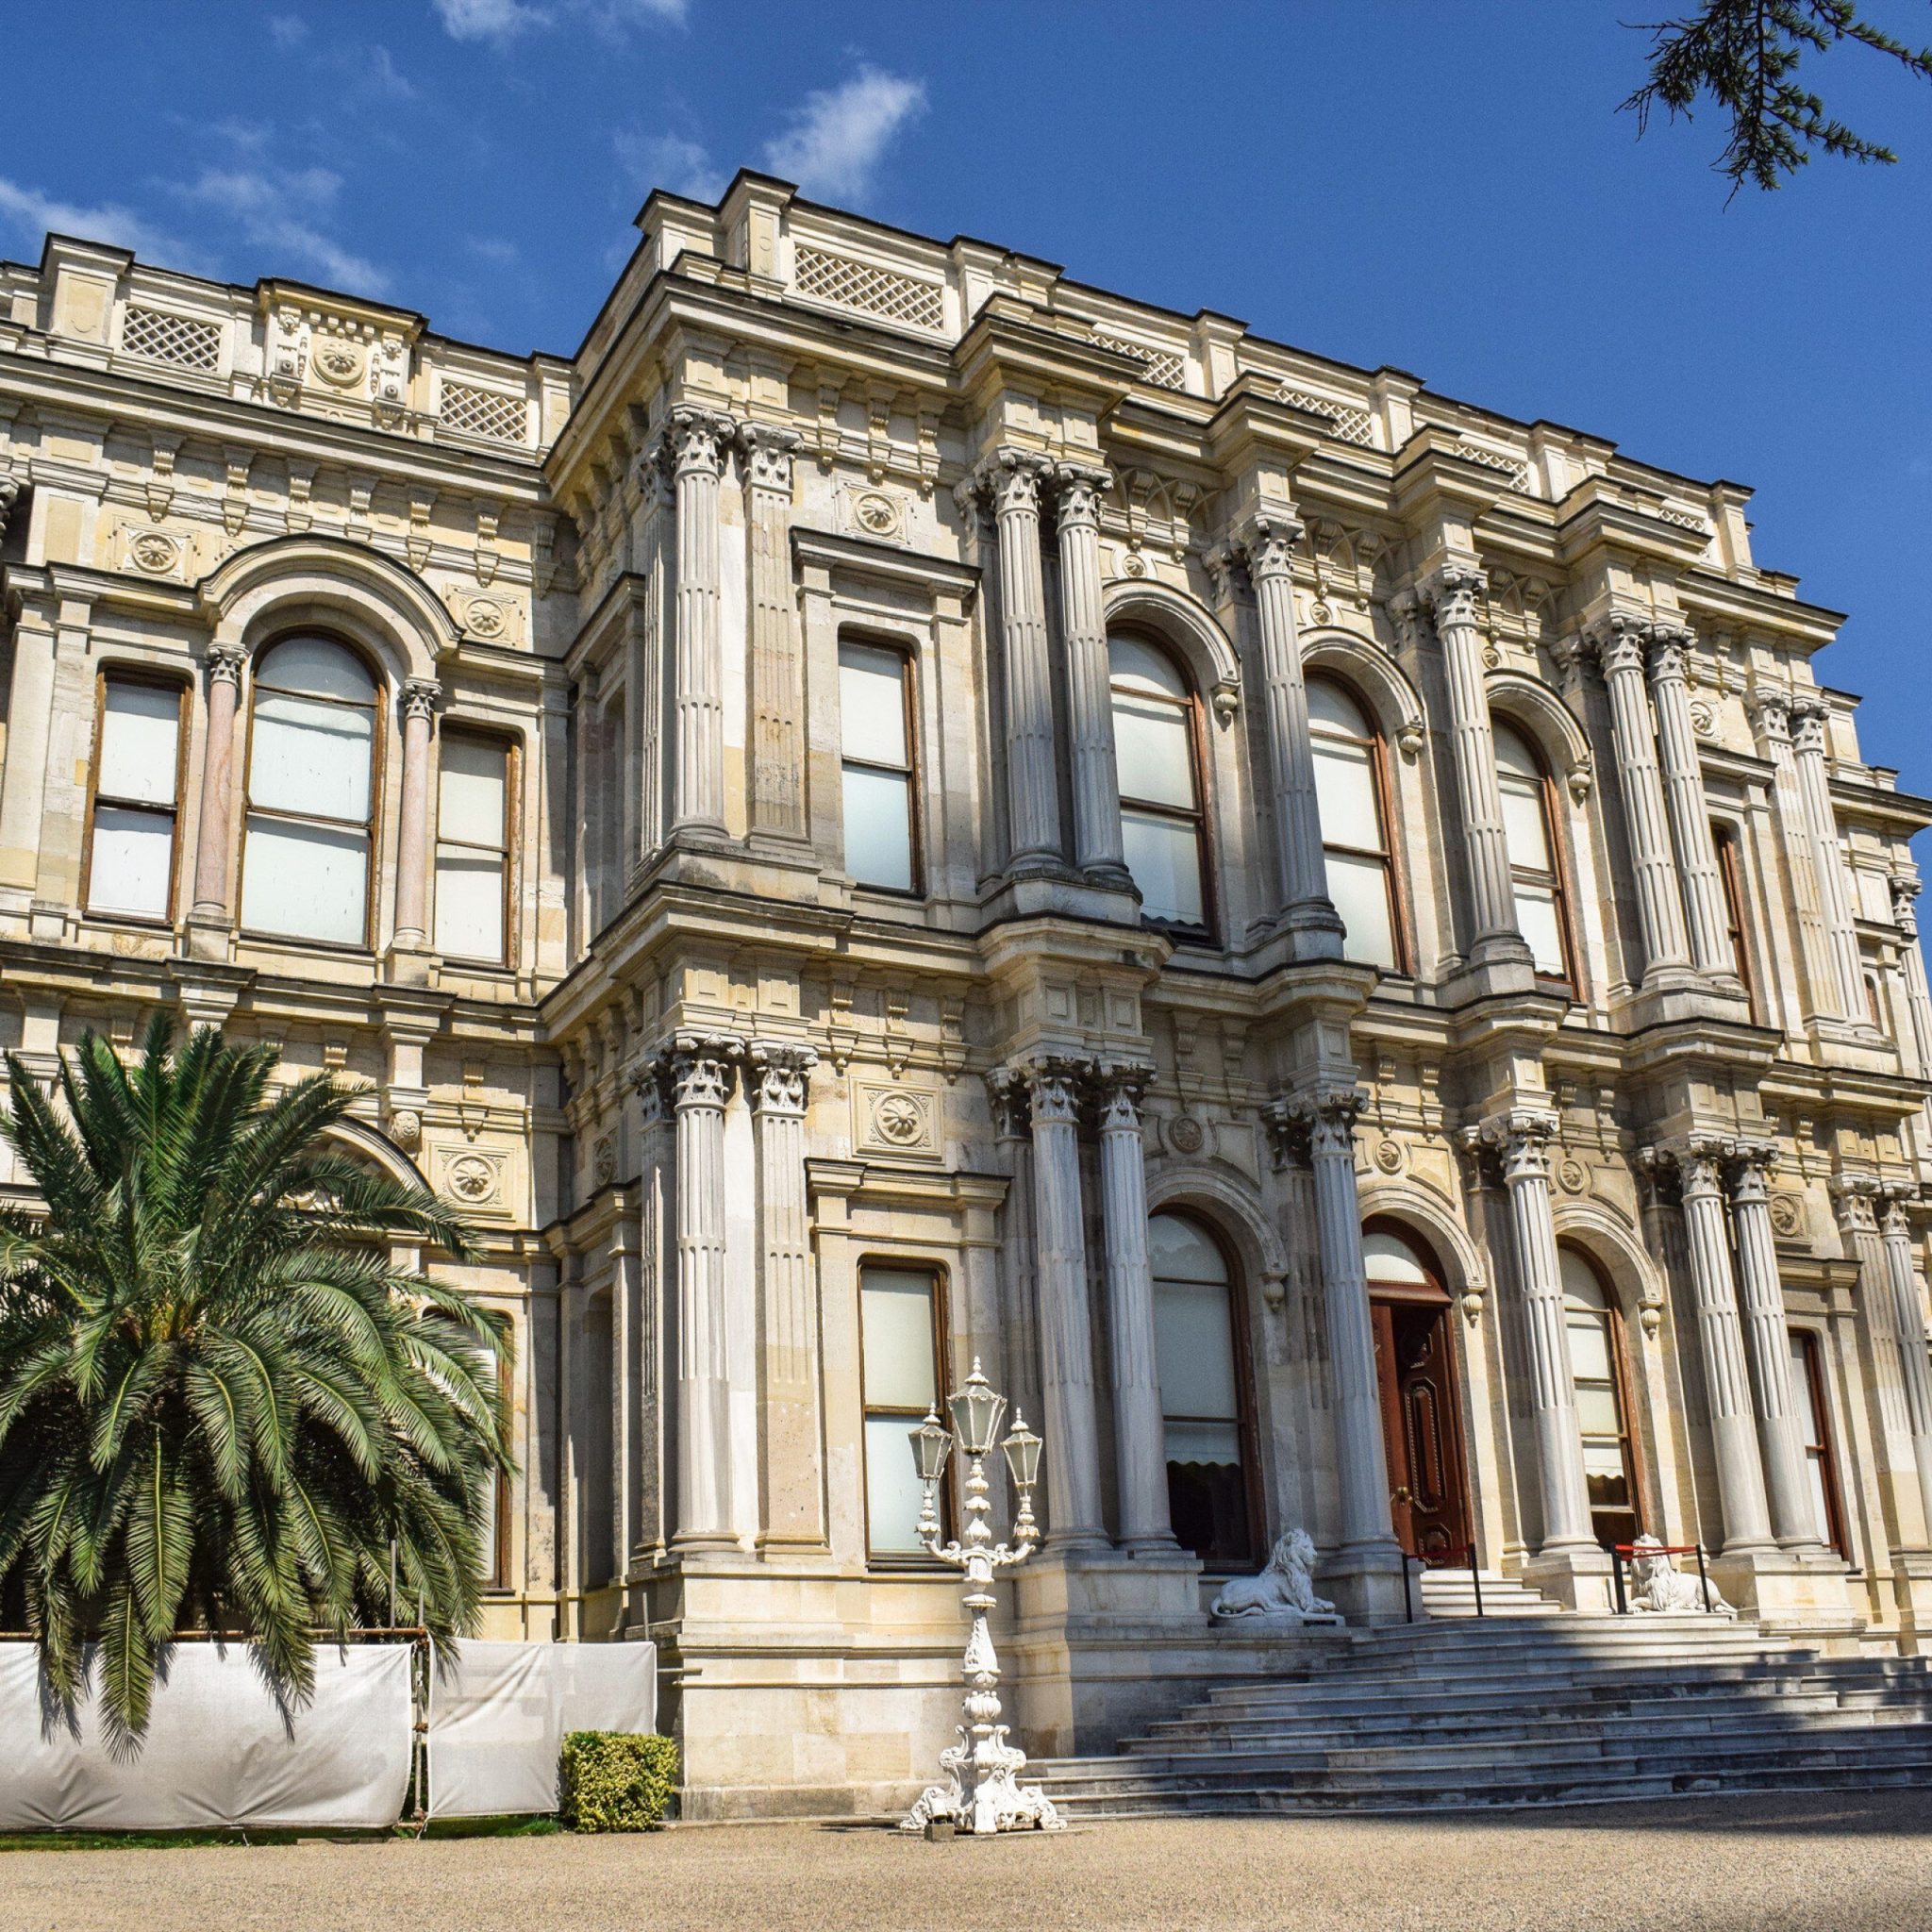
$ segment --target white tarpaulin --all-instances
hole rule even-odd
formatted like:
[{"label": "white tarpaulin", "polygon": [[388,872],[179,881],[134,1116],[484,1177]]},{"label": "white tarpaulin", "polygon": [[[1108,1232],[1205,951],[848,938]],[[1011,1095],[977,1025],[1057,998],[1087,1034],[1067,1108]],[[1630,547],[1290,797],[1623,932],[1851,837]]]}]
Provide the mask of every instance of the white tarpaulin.
[{"label": "white tarpaulin", "polygon": [[564,1734],[580,1729],[648,1734],[656,1718],[656,1647],[644,1642],[554,1643],[465,1641],[455,1661],[440,1656],[431,1687],[428,1740],[429,1812],[438,1817],[547,1812],[558,1807],[558,1759]]},{"label": "white tarpaulin", "polygon": [[314,1699],[283,1716],[242,1644],[178,1643],[154,1693],[149,1725],[140,1752],[121,1759],[109,1754],[101,1722],[97,1681],[77,1707],[77,1733],[43,1710],[37,1650],[30,1642],[0,1641],[0,1829],[182,1829],[222,1826],[382,1827],[398,1820],[408,1790],[411,1736],[410,1649],[408,1644],[356,1644],[341,1651],[317,1646]]}]

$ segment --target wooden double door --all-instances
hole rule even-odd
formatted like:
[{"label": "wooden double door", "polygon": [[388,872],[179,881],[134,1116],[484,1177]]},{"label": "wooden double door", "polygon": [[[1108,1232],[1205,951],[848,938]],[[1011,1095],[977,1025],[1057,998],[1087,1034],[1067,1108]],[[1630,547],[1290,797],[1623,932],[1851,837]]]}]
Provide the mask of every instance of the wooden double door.
[{"label": "wooden double door", "polygon": [[1467,1476],[1456,1385],[1450,1304],[1447,1295],[1424,1297],[1413,1291],[1400,1296],[1372,1293],[1371,1307],[1394,1534],[1404,1549],[1430,1563],[1464,1564],[1471,1536]]}]

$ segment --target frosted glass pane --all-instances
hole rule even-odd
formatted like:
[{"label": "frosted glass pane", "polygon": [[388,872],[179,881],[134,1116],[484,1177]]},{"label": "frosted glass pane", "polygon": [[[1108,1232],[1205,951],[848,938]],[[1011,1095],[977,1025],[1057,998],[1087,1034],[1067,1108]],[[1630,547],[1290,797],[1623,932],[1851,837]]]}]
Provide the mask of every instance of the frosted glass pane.
[{"label": "frosted glass pane", "polygon": [[285,641],[265,653],[258,662],[256,676],[258,685],[374,705],[375,685],[359,658],[344,647],[324,639],[297,638]]},{"label": "frosted glass pane", "polygon": [[508,752],[505,745],[458,734],[445,735],[441,748],[438,833],[441,839],[474,845],[501,846],[505,841]]},{"label": "frosted glass pane", "polygon": [[250,804],[313,816],[360,822],[368,818],[374,720],[370,711],[264,691],[257,703],[249,779]]},{"label": "frosted glass pane", "polygon": [[1601,1318],[1572,1317],[1569,1326],[1570,1351],[1573,1374],[1577,1381],[1607,1381],[1611,1374],[1610,1360],[1605,1326]]},{"label": "frosted glass pane", "polygon": [[1502,782],[1501,792],[1507,850],[1512,864],[1518,868],[1547,873],[1553,870],[1546,828],[1543,795],[1540,781],[1525,782],[1506,777]]},{"label": "frosted glass pane", "polygon": [[1594,1272],[1579,1253],[1570,1247],[1558,1247],[1559,1276],[1567,1307],[1573,1309],[1600,1310],[1606,1307],[1605,1296]]},{"label": "frosted glass pane", "polygon": [[1183,699],[1190,690],[1178,667],[1166,653],[1141,639],[1125,635],[1109,637],[1108,645],[1111,682],[1120,687]]},{"label": "frosted glass pane", "polygon": [[1148,1219],[1148,1243],[1152,1274],[1173,1280],[1225,1284],[1228,1278],[1225,1261],[1214,1241],[1193,1223],[1176,1214],[1158,1213]]},{"label": "frosted glass pane", "polygon": [[1807,1455],[1815,1530],[1821,1541],[1830,1544],[1834,1538],[1822,1456],[1814,1451]]},{"label": "frosted glass pane", "polygon": [[1311,724],[1319,737],[1324,727],[1359,739],[1371,737],[1369,723],[1359,706],[1351,695],[1329,680],[1317,678],[1308,681],[1306,688]]},{"label": "frosted glass pane", "polygon": [[1622,1433],[1614,1390],[1600,1384],[1584,1384],[1576,1390],[1579,1424],[1584,1436],[1616,1437]]},{"label": "frosted glass pane", "polygon": [[909,891],[913,884],[910,816],[910,780],[905,775],[846,765],[842,784],[846,868],[857,882],[885,889]]},{"label": "frosted glass pane", "polygon": [[119,912],[150,919],[167,916],[174,825],[172,816],[99,805],[95,808],[90,875],[89,906],[92,910]]},{"label": "frosted glass pane", "polygon": [[1791,1384],[1796,1413],[1804,1441],[1810,1444],[1822,1443],[1824,1437],[1814,1400],[1807,1353],[1800,1338],[1792,1334],[1789,1339]]},{"label": "frosted glass pane", "polygon": [[1396,961],[1386,874],[1382,862],[1331,852],[1324,855],[1329,895],[1345,925],[1345,957],[1391,969]]},{"label": "frosted glass pane", "polygon": [[1377,851],[1384,849],[1370,753],[1364,747],[1318,739],[1314,743],[1314,767],[1322,834],[1327,842]]},{"label": "frosted glass pane", "polygon": [[1168,1462],[1218,1466],[1241,1466],[1239,1429],[1235,1423],[1169,1422],[1164,1424],[1165,1458]]},{"label": "frosted glass pane", "polygon": [[1374,1229],[1363,1233],[1362,1245],[1367,1277],[1370,1281],[1396,1285],[1428,1285],[1431,1278],[1423,1258],[1414,1247],[1396,1233],[1387,1229]]},{"label": "frosted glass pane", "polygon": [[1230,1297],[1225,1287],[1161,1280],[1155,1283],[1156,1361],[1164,1415],[1232,1420],[1238,1415]]},{"label": "frosted glass pane", "polygon": [[840,647],[840,678],[842,744],[846,756],[882,764],[908,765],[904,692],[905,659],[896,652],[877,647],[847,643]]},{"label": "frosted glass pane", "polygon": [[1205,909],[1197,837],[1192,825],[1124,809],[1122,820],[1124,858],[1130,874],[1142,897],[1142,909],[1147,917],[1187,924],[1205,924]]},{"label": "frosted glass pane", "polygon": [[1191,809],[1195,804],[1190,750],[1188,714],[1174,706],[1116,694],[1113,703],[1119,790],[1123,797]]},{"label": "frosted glass pane", "polygon": [[865,1418],[866,1474],[869,1546],[875,1554],[913,1554],[922,1550],[916,1533],[924,1489],[917,1476],[908,1435],[914,1424],[902,1416]]},{"label": "frosted glass pane", "polygon": [[97,792],[120,798],[172,806],[175,802],[180,705],[179,691],[114,680],[108,684],[104,697],[97,780]]},{"label": "frosted glass pane", "polygon": [[458,849],[440,848],[437,857],[435,941],[437,950],[444,955],[501,962],[505,951],[504,908],[504,866],[501,858]]},{"label": "frosted glass pane", "polygon": [[353,945],[366,944],[368,840],[365,832],[283,824],[251,815],[247,823],[242,908],[242,924],[253,930]]},{"label": "frosted glass pane", "polygon": [[1497,765],[1507,786],[1511,776],[1541,782],[1541,768],[1526,741],[1513,726],[1492,718],[1492,736]]},{"label": "frosted glass pane", "polygon": [[1551,889],[1518,882],[1514,890],[1518,927],[1529,947],[1538,972],[1561,977],[1567,971],[1554,893]]},{"label": "frosted glass pane", "polygon": [[861,1276],[861,1307],[864,1401],[868,1407],[886,1406],[924,1410],[935,1402],[932,1278],[924,1274],[866,1269]]}]

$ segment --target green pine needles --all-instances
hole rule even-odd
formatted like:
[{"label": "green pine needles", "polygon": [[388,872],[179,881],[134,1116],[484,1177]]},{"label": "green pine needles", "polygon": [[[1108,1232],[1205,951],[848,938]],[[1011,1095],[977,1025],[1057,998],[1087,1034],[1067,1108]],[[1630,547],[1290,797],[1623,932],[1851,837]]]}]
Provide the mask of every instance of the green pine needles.
[{"label": "green pine needles", "polygon": [[354,1104],[356,1090],[325,1074],[271,1091],[275,1049],[229,1045],[215,1027],[196,1028],[177,1054],[170,1021],[156,1017],[131,1067],[92,1033],[62,1063],[56,1098],[9,1053],[10,1111],[3,1124],[45,1208],[0,1210],[0,1616],[36,1637],[51,1690],[72,1708],[95,1653],[112,1741],[127,1748],[144,1734],[157,1672],[176,1631],[198,1628],[248,1641],[275,1692],[296,1706],[312,1690],[316,1638],[390,1623],[392,1559],[398,1603],[445,1643],[474,1629],[480,1603],[487,1503],[511,1458],[501,1385],[508,1323],[455,1290],[391,1263],[391,1242],[469,1254],[466,1228],[429,1191],[364,1168],[325,1138]]}]

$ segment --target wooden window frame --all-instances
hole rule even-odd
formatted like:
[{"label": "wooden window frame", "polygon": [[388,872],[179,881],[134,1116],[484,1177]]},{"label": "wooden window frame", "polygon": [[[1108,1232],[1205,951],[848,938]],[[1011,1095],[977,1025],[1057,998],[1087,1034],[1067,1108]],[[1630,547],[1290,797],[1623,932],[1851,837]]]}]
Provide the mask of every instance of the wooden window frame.
[{"label": "wooden window frame", "polygon": [[1814,1451],[1818,1456],[1824,1497],[1827,1530],[1827,1547],[1843,1558],[1849,1555],[1828,1392],[1824,1368],[1824,1339],[1816,1330],[1793,1324],[1787,1331],[1798,1343],[1806,1373],[1812,1411],[1818,1425],[1821,1441],[1802,1445],[1808,1460]]},{"label": "wooden window frame", "polygon": [[[875,1551],[871,1543],[869,1433],[866,1424],[875,1416],[907,1419],[908,1436],[924,1419],[924,1412],[869,1401],[865,1384],[864,1290],[867,1268],[891,1273],[923,1274],[930,1278],[934,1363],[935,1409],[949,1428],[950,1421],[946,1406],[949,1364],[948,1290],[947,1271],[941,1263],[924,1257],[908,1257],[871,1252],[860,1258],[856,1271],[860,1428],[861,1522],[865,1540],[865,1558],[868,1568],[899,1571],[934,1568],[934,1559],[924,1549]],[[938,1510],[944,1536],[954,1525],[953,1457],[949,1457],[939,1486]]]},{"label": "wooden window frame", "polygon": [[1368,747],[1377,824],[1383,842],[1380,851],[1370,852],[1329,840],[1324,827],[1323,847],[1324,857],[1330,849],[1353,858],[1376,859],[1382,866],[1388,901],[1394,963],[1385,971],[1401,978],[1413,976],[1413,953],[1409,940],[1406,895],[1397,862],[1391,829],[1393,823],[1393,786],[1388,756],[1388,742],[1376,709],[1348,679],[1324,667],[1317,667],[1304,682],[1328,682],[1349,698],[1368,720],[1370,735],[1366,740],[1340,740]]},{"label": "wooden window frame", "polygon": [[[1175,706],[1186,713],[1191,788],[1195,803],[1191,811],[1130,796],[1120,789],[1117,758],[1115,775],[1118,806],[1193,827],[1204,918],[1199,924],[1158,918],[1142,912],[1142,923],[1173,937],[1178,942],[1213,946],[1220,944],[1220,910],[1215,874],[1212,817],[1208,808],[1204,709],[1196,681],[1174,646],[1159,633],[1137,625],[1108,625],[1105,637],[1129,636],[1159,652],[1178,674],[1186,694],[1181,700],[1138,691],[1130,694]],[[1113,737],[1113,712],[1116,691],[1110,664],[1108,691],[1109,736]]]},{"label": "wooden window frame", "polygon": [[1631,1377],[1627,1330],[1622,1298],[1602,1265],[1588,1250],[1571,1241],[1558,1241],[1560,1287],[1560,1252],[1572,1253],[1585,1264],[1604,1298],[1613,1388],[1619,1416],[1621,1440],[1631,1499],[1631,1512],[1639,1535],[1645,1533],[1649,1518],[1646,1503],[1647,1467],[1639,1432],[1635,1424],[1634,1388]]},{"label": "wooden window frame", "polygon": [[850,874],[855,890],[908,902],[922,901],[927,897],[927,870],[924,860],[921,743],[918,728],[917,678],[917,647],[903,637],[841,627],[835,642],[840,656],[847,644],[893,654],[903,664],[902,697],[907,761],[903,766],[853,756],[846,748],[842,704],[841,711],[841,845],[845,843],[843,775],[847,767],[902,777],[907,780],[910,885],[905,889],[866,882]]},{"label": "wooden window frame", "polygon": [[[322,949],[341,957],[373,953],[377,914],[376,891],[385,821],[390,685],[380,667],[364,649],[341,634],[322,628],[299,627],[279,634],[262,643],[249,658],[246,700],[247,734],[241,803],[242,852],[235,881],[237,929],[246,940]],[[249,854],[248,821],[253,814],[252,787],[258,701],[262,686],[258,674],[259,665],[279,644],[306,638],[330,643],[351,654],[370,675],[374,686],[369,811],[364,826],[369,841],[365,867],[365,921],[360,941],[329,941],[246,926],[240,924]],[[356,823],[268,809],[262,815],[285,823],[340,829]],[[346,701],[324,698],[321,702],[341,704],[351,709]]]},{"label": "wooden window frame", "polygon": [[519,735],[491,727],[485,723],[458,719],[447,721],[439,728],[436,763],[437,773],[435,819],[429,839],[432,896],[430,923],[433,937],[437,917],[433,895],[440,888],[440,846],[445,842],[441,830],[441,795],[443,749],[451,736],[500,747],[505,753],[504,821],[501,848],[475,846],[460,841],[448,841],[469,852],[501,851],[503,863],[502,953],[494,961],[478,955],[456,954],[444,956],[455,965],[490,971],[512,971],[518,956],[519,935],[516,917],[520,858],[519,826],[524,747]]},{"label": "wooden window frame", "polygon": [[1582,988],[1572,912],[1573,892],[1564,841],[1558,835],[1559,819],[1557,789],[1548,758],[1535,731],[1526,722],[1507,712],[1491,712],[1491,724],[1504,724],[1526,747],[1536,773],[1545,838],[1553,870],[1547,876],[1519,863],[1508,854],[1513,907],[1515,887],[1519,875],[1552,889],[1558,939],[1564,961],[1562,974],[1554,974],[1536,966],[1535,976],[1543,986],[1561,987],[1574,998],[1580,997]]},{"label": "wooden window frame", "polygon": [[1746,917],[1741,828],[1729,819],[1712,818],[1709,825],[1719,872],[1736,972],[1744,990],[1752,1020],[1760,1021],[1761,1011],[1751,951],[1751,937]]},{"label": "wooden window frame", "polygon": [[[101,666],[95,680],[92,751],[82,853],[80,904],[86,918],[158,929],[172,929],[177,909],[182,858],[182,815],[188,766],[192,687],[180,679],[150,668],[112,662]],[[100,791],[107,689],[111,681],[175,692],[178,699],[176,757],[173,801],[169,810],[172,823],[170,861],[165,911],[158,917],[92,907],[95,810],[103,801],[110,807],[158,814],[161,809],[151,801],[131,800]]]}]

